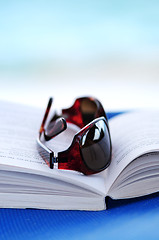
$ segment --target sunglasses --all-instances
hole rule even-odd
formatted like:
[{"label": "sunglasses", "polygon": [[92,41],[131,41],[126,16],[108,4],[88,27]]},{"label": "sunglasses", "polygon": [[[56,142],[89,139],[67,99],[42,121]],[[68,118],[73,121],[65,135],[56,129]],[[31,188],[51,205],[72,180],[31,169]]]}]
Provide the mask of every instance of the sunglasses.
[{"label": "sunglasses", "polygon": [[[97,173],[105,169],[109,166],[111,159],[112,149],[110,133],[109,129],[108,122],[104,109],[102,105],[97,99],[88,97],[83,97],[75,100],[73,106],[67,109],[62,109],[62,114],[57,116],[56,112],[46,125],[53,99],[50,97],[43,119],[39,132],[39,136],[37,140],[39,148],[39,152],[49,167],[53,169],[54,167],[58,165],[57,169],[74,170],[80,172],[86,175]],[[75,134],[72,142],[68,149],[64,151],[59,152],[55,152],[50,149],[50,147],[46,146],[47,141],[49,141],[54,138],[59,134],[66,130],[68,123],[74,124],[81,129]]]}]

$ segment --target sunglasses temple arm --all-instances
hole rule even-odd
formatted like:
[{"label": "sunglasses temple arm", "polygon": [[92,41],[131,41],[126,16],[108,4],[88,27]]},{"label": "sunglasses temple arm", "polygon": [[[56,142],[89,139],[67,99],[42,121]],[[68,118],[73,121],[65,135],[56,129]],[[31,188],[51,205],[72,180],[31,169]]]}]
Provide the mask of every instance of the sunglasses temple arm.
[{"label": "sunglasses temple arm", "polygon": [[41,135],[44,130],[44,126],[49,113],[53,100],[53,98],[50,98],[45,112],[44,117],[42,121],[42,123],[40,127],[39,134],[40,137]]},{"label": "sunglasses temple arm", "polygon": [[54,161],[53,163],[54,155],[55,153],[41,142],[40,137],[37,138],[38,147],[40,154],[43,159],[49,167],[53,169],[54,167]]}]

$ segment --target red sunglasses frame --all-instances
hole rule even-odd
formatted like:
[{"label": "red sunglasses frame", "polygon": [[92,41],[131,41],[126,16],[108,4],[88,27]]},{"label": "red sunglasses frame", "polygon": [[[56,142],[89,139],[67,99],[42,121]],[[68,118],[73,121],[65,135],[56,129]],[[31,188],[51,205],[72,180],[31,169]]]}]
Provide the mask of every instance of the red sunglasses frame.
[{"label": "red sunglasses frame", "polygon": [[[111,156],[112,148],[110,135],[109,128],[106,115],[104,110],[101,104],[97,99],[90,98],[84,97],[86,98],[81,98],[77,99],[72,107],[68,109],[64,109],[63,108],[62,113],[66,118],[67,116],[67,122],[73,123],[83,128],[78,132],[76,133],[70,146],[67,150],[60,152],[58,152],[58,154],[54,152],[43,143],[40,138],[42,134],[45,130],[44,126],[48,116],[52,103],[53,99],[51,97],[49,100],[43,120],[40,128],[39,135],[38,139],[37,140],[39,148],[40,146],[39,152],[40,154],[43,158],[48,166],[52,169],[54,168],[54,164],[58,162],[58,169],[70,170],[74,170],[80,172],[81,172],[86,175],[94,174],[99,172],[107,168],[109,165],[111,161]],[[90,169],[87,165],[82,156],[81,149],[80,149],[82,137],[89,129],[93,127],[95,123],[99,122],[99,121],[103,120],[105,124],[108,131],[110,143],[110,157],[107,165],[104,166],[104,167],[97,171]],[[95,119],[85,126],[83,121],[81,111],[79,111],[80,107],[80,101],[84,99],[90,99],[96,102],[98,109],[97,113],[94,115],[98,118]],[[65,122],[64,123],[63,128],[58,134],[66,129],[65,119],[64,118],[60,118],[60,120]],[[56,114],[53,119],[55,120],[59,118]]]}]

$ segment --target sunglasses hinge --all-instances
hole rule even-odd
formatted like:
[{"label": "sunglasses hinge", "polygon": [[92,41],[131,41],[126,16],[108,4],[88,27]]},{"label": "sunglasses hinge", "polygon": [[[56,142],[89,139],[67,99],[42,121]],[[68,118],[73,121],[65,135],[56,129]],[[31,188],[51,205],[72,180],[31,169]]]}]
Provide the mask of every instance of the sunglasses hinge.
[{"label": "sunglasses hinge", "polygon": [[58,157],[56,156],[52,156],[52,162],[50,164],[50,168],[53,169],[58,169]]},{"label": "sunglasses hinge", "polygon": [[55,153],[54,151],[54,155],[52,157],[52,163],[55,164],[53,163],[58,163],[58,153]]},{"label": "sunglasses hinge", "polygon": [[54,163],[58,163],[58,157],[52,157],[52,161],[53,165]]}]

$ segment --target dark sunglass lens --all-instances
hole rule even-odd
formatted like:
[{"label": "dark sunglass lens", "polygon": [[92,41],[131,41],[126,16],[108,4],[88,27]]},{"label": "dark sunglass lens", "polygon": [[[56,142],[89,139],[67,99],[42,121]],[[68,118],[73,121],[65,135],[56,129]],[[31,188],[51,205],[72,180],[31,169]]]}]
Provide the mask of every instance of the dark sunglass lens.
[{"label": "dark sunglass lens", "polygon": [[54,137],[63,131],[67,128],[67,126],[66,122],[64,118],[58,118],[57,120],[53,121],[50,122],[47,127],[44,133],[45,139],[47,141]]},{"label": "dark sunglass lens", "polygon": [[81,143],[81,150],[84,162],[85,162],[88,167],[89,168],[94,171],[98,171],[103,169],[107,167],[109,165],[111,158],[111,142],[110,137],[107,126],[104,120],[101,120],[96,123],[86,132],[82,138]]},{"label": "dark sunglass lens", "polygon": [[97,111],[97,106],[95,102],[89,98],[86,98],[82,99],[81,103],[80,108],[82,115],[83,121],[85,125],[89,123],[93,120],[94,120],[95,116],[95,114]]}]

